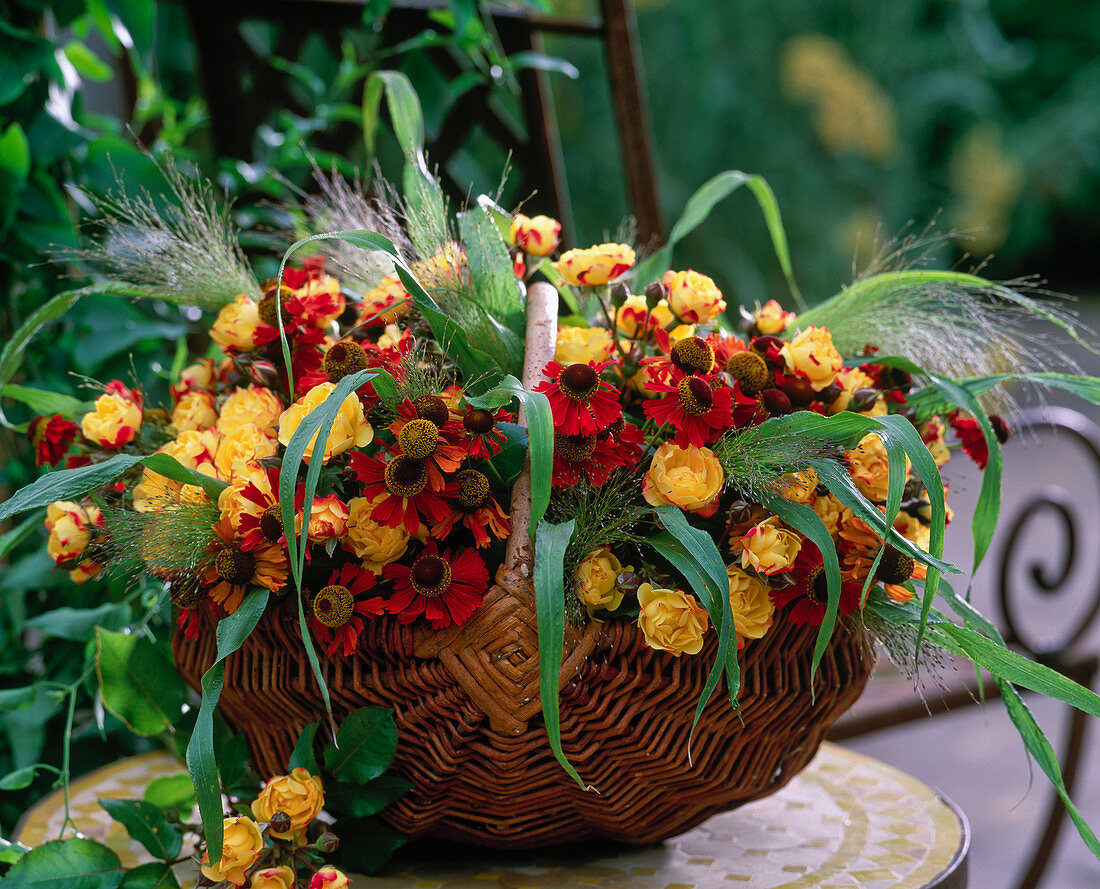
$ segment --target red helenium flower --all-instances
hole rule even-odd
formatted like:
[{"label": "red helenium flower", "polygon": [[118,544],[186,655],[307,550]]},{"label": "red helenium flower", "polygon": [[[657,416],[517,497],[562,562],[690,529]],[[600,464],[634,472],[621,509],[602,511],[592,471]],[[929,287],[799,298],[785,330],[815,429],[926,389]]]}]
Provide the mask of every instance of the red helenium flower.
[{"label": "red helenium flower", "polygon": [[422,615],[430,621],[433,629],[441,629],[465,622],[477,609],[489,584],[488,573],[484,563],[474,550],[467,549],[454,559],[450,550],[439,553],[434,539],[429,539],[427,544],[410,566],[394,563],[383,566],[383,575],[394,582],[395,593],[385,603],[386,612],[397,615],[399,623],[410,624]]},{"label": "red helenium flower", "polygon": [[349,562],[330,576],[328,585],[317,592],[312,601],[309,625],[315,636],[332,657],[339,649],[344,657],[350,656],[355,650],[364,627],[364,618],[381,615],[385,612],[383,597],[358,598],[375,585],[375,574],[354,562]]},{"label": "red helenium flower", "polygon": [[[827,580],[820,551],[811,541],[803,540],[790,574],[794,582],[791,586],[770,592],[773,603],[778,607],[792,604],[786,616],[795,625],[821,625],[828,607]],[[838,614],[847,614],[859,607],[861,593],[861,584],[842,580]]]},{"label": "red helenium flower", "polygon": [[565,435],[590,435],[604,430],[622,415],[618,397],[618,391],[614,385],[601,379],[600,374],[614,362],[610,360],[597,365],[595,362],[577,363],[564,367],[556,361],[549,362],[543,372],[549,379],[535,386],[534,391],[544,393],[550,402],[555,430]]},{"label": "red helenium flower", "polygon": [[645,415],[660,424],[669,423],[677,430],[676,444],[681,447],[692,446],[703,447],[711,443],[732,426],[734,417],[731,409],[733,394],[730,388],[721,384],[714,386],[714,376],[690,376],[673,366],[668,384],[652,381],[647,384],[649,390],[668,393],[660,397],[646,401],[643,407]]}]

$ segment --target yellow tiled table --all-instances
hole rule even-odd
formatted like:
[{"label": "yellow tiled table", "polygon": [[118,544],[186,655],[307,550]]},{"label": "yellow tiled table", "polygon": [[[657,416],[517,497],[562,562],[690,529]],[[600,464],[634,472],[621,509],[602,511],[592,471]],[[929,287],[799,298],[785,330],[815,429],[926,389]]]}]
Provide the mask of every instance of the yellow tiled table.
[{"label": "yellow tiled table", "polygon": [[[935,791],[910,776],[878,761],[826,742],[808,769],[777,794],[714,818],[686,834],[656,846],[632,847],[595,843],[565,851],[505,853],[447,847],[447,854],[426,858],[434,848],[428,843],[406,849],[384,876],[353,879],[353,885],[375,889],[723,889],[850,889],[964,889],[968,832],[965,819]],[[124,828],[113,823],[97,803],[99,797],[138,798],[152,776],[182,771],[181,764],[166,754],[154,753],[122,761],[73,782],[71,806],[74,820],[85,835],[109,844],[129,866],[140,861],[140,846],[129,844]],[[15,838],[31,846],[57,837],[63,816],[61,796],[54,793],[28,812]],[[192,886],[197,867],[180,868],[181,881]]]}]

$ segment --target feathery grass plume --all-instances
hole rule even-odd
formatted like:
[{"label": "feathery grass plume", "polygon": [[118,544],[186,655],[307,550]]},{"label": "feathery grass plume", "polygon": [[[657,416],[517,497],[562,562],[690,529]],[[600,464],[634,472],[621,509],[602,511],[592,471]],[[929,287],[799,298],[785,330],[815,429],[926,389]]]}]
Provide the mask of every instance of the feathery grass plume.
[{"label": "feathery grass plume", "polygon": [[766,423],[761,425],[725,433],[711,448],[722,464],[727,486],[752,499],[759,499],[762,495],[775,493],[782,487],[778,483],[781,476],[806,469],[810,461],[836,456],[837,446],[834,441],[814,438],[801,433],[776,431],[773,424]]},{"label": "feathery grass plume", "polygon": [[970,273],[923,268],[933,251],[952,235],[937,235],[926,230],[920,234],[887,242],[866,270],[850,286],[817,307],[799,315],[785,335],[789,337],[812,324],[827,327],[838,350],[847,355],[862,355],[867,344],[877,347],[882,355],[904,355],[931,373],[958,379],[1007,372],[1027,373],[1052,368],[1077,371],[1076,365],[1058,345],[1058,331],[1095,352],[1078,331],[1092,333],[1079,325],[1075,316],[1060,305],[1069,298],[1040,289],[1034,279],[1021,279],[1000,283],[980,277],[981,266]]},{"label": "feathery grass plume", "polygon": [[101,230],[91,238],[91,246],[72,252],[71,257],[85,262],[110,279],[123,283],[148,287],[151,296],[181,305],[191,305],[213,311],[232,301],[240,292],[259,299],[260,289],[239,244],[237,227],[231,222],[229,201],[219,201],[210,182],[193,182],[169,160],[156,164],[168,184],[168,194],[156,198],[143,189],[137,194],[128,193],[120,175],[116,189],[103,196],[88,196],[102,217],[91,224]]},{"label": "feathery grass plume", "polygon": [[[405,231],[400,205],[394,198],[392,189],[376,169],[377,194],[368,194],[359,176],[349,181],[334,168],[327,174],[313,161],[313,177],[319,191],[310,195],[298,189],[299,201],[297,208],[304,217],[304,224],[298,232],[290,233],[290,241],[324,231],[366,230],[380,234],[389,239],[406,262],[412,259],[414,250]],[[366,292],[376,287],[383,277],[394,272],[393,260],[383,252],[367,250],[337,239],[328,239],[315,244],[325,258],[327,270],[337,277],[346,290]]]},{"label": "feathery grass plume", "polygon": [[216,503],[205,498],[198,502],[181,501],[147,512],[110,508],[104,511],[110,538],[107,566],[116,573],[145,573],[157,575],[198,575],[209,560],[207,549],[216,537],[213,528],[220,514]]},{"label": "feathery grass plume", "polygon": [[948,670],[954,671],[958,669],[945,652],[931,643],[925,635],[918,651],[917,644],[917,625],[913,623],[895,623],[888,621],[871,608],[865,608],[860,613],[864,629],[870,632],[892,663],[912,684],[922,701],[926,701],[929,693],[942,695],[950,687],[944,677]]},{"label": "feathery grass plume", "polygon": [[617,470],[600,486],[594,486],[585,479],[577,486],[567,490],[555,490],[546,516],[556,525],[574,519],[575,528],[564,559],[564,574],[567,579],[572,577],[580,563],[589,552],[602,546],[637,543],[644,539],[633,530],[647,510],[635,504],[638,482],[636,475],[625,470]]}]

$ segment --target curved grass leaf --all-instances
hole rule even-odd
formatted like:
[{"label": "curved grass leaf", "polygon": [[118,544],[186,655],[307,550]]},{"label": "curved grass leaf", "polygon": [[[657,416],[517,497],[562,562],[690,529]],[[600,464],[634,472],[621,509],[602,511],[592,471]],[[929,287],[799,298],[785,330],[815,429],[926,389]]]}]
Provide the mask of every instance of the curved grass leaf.
[{"label": "curved grass leaf", "polygon": [[509,375],[492,389],[480,396],[466,398],[467,403],[475,407],[490,410],[507,405],[515,398],[519,399],[524,409],[528,433],[528,445],[531,473],[531,528],[536,528],[546,511],[550,499],[552,480],[554,436],[552,415],[549,402],[544,393],[527,391],[516,377]]},{"label": "curved grass leaf", "polygon": [[640,264],[636,279],[643,285],[648,283],[670,265],[673,247],[684,237],[705,221],[716,204],[742,186],[747,186],[756,198],[764,217],[776,256],[787,282],[792,298],[801,309],[805,305],[796,283],[790,261],[789,248],[778,204],[770,187],[762,176],[731,170],[716,175],[706,182],[688,199],[680,218],[671,231],[667,244]]},{"label": "curved grass leaf", "polygon": [[0,537],[0,558],[2,558],[40,527],[44,521],[45,511],[41,509],[28,516],[18,525]]},{"label": "curved grass leaf", "polygon": [[814,675],[834,630],[839,608],[842,581],[836,549],[829,531],[812,508],[776,495],[764,498],[763,505],[786,524],[800,533],[813,543],[821,553],[827,582],[828,605],[816,638],[811,667],[811,679]]},{"label": "curved grass leaf", "polygon": [[234,613],[219,621],[216,632],[217,644],[217,658],[201,679],[202,698],[194,728],[186,750],[186,762],[196,793],[211,864],[216,864],[221,860],[223,833],[223,814],[220,783],[214,741],[214,715],[224,682],[225,660],[229,655],[239,649],[255,627],[263,613],[271,593],[263,588],[256,588],[247,593],[242,603]]},{"label": "curved grass leaf", "polygon": [[536,600],[540,690],[543,716],[548,738],[555,757],[564,770],[583,790],[588,788],[565,756],[561,745],[559,695],[559,682],[564,652],[564,633],[565,625],[563,572],[565,554],[574,530],[574,519],[556,526],[541,519],[538,523],[535,536],[535,561],[533,578]]},{"label": "curved grass leaf", "polygon": [[172,480],[187,485],[199,485],[211,499],[216,502],[223,490],[228,487],[228,483],[185,466],[175,458],[165,453],[155,453],[144,458],[142,462],[145,467]]},{"label": "curved grass leaf", "polygon": [[49,472],[18,491],[0,506],[0,521],[22,512],[56,502],[78,498],[113,481],[127,470],[146,459],[139,455],[119,454],[103,462],[77,468]]}]

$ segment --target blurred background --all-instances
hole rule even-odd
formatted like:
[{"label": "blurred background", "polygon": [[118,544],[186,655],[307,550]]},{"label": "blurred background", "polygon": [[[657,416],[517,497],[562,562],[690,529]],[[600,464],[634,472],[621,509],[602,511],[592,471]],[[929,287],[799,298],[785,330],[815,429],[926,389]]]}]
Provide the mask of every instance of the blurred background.
[{"label": "blurred background", "polygon": [[[811,304],[838,291],[872,260],[878,243],[936,222],[936,262],[967,267],[983,261],[994,280],[1040,273],[1051,289],[1082,296],[1078,309],[1095,327],[1100,281],[1093,266],[1100,221],[1100,4],[1040,0],[643,0],[620,9],[625,32],[601,24],[612,3],[581,0],[526,0],[503,9],[460,0],[441,5],[253,0],[0,0],[0,342],[56,291],[85,283],[78,263],[47,261],[60,248],[73,248],[95,213],[91,195],[108,195],[121,173],[129,188],[165,189],[153,158],[170,154],[214,178],[235,205],[235,218],[264,273],[277,261],[268,247],[279,198],[310,184],[313,165],[354,175],[399,175],[400,154],[382,118],[374,153],[364,143],[363,82],[372,71],[392,67],[409,74],[424,104],[429,143],[456,201],[488,191],[510,208],[561,214],[574,247],[637,231],[640,244],[672,226],[689,195],[711,175],[731,168],[764,175],[776,193],[789,237],[796,277]],[[937,784],[961,802],[976,826],[971,886],[1003,886],[1045,804],[1045,786],[1028,791],[1022,750],[990,708],[943,721],[946,727],[904,728],[861,746]],[[164,303],[135,305],[95,297],[84,300],[30,347],[16,381],[79,396],[83,378],[140,380],[151,402],[166,401],[172,359],[197,316]],[[0,577],[0,687],[19,687],[83,663],[84,636],[54,634],[34,617],[59,606],[91,607],[103,601],[103,589],[71,586],[33,537],[6,556]],[[677,248],[676,265],[711,274],[733,308],[787,294],[760,213],[748,193],[737,192]],[[67,716],[60,701],[42,694],[32,707],[2,716],[0,775],[50,756]],[[108,761],[138,743],[86,696],[73,713],[75,774]],[[1100,868],[1069,829],[1044,886],[1100,886]],[[0,429],[0,500],[38,474],[24,435]],[[1071,487],[1099,483],[1089,465],[1070,470],[1045,447],[1019,458],[1005,486],[1058,462]],[[0,795],[0,835],[50,786],[47,776]],[[1094,825],[1100,822],[1100,801],[1090,769],[1087,758],[1082,802]],[[650,159],[643,183],[621,147],[624,131],[637,138],[629,156]],[[954,505],[965,527],[969,479],[955,478]],[[632,74],[633,113],[614,102]],[[26,423],[32,411],[5,402],[12,423]],[[1100,569],[1086,565],[1076,578],[1087,587]],[[1081,352],[1086,371],[1100,373],[1095,356]],[[1060,713],[1045,716],[1057,738]],[[1019,788],[998,778],[1021,775]]]}]

